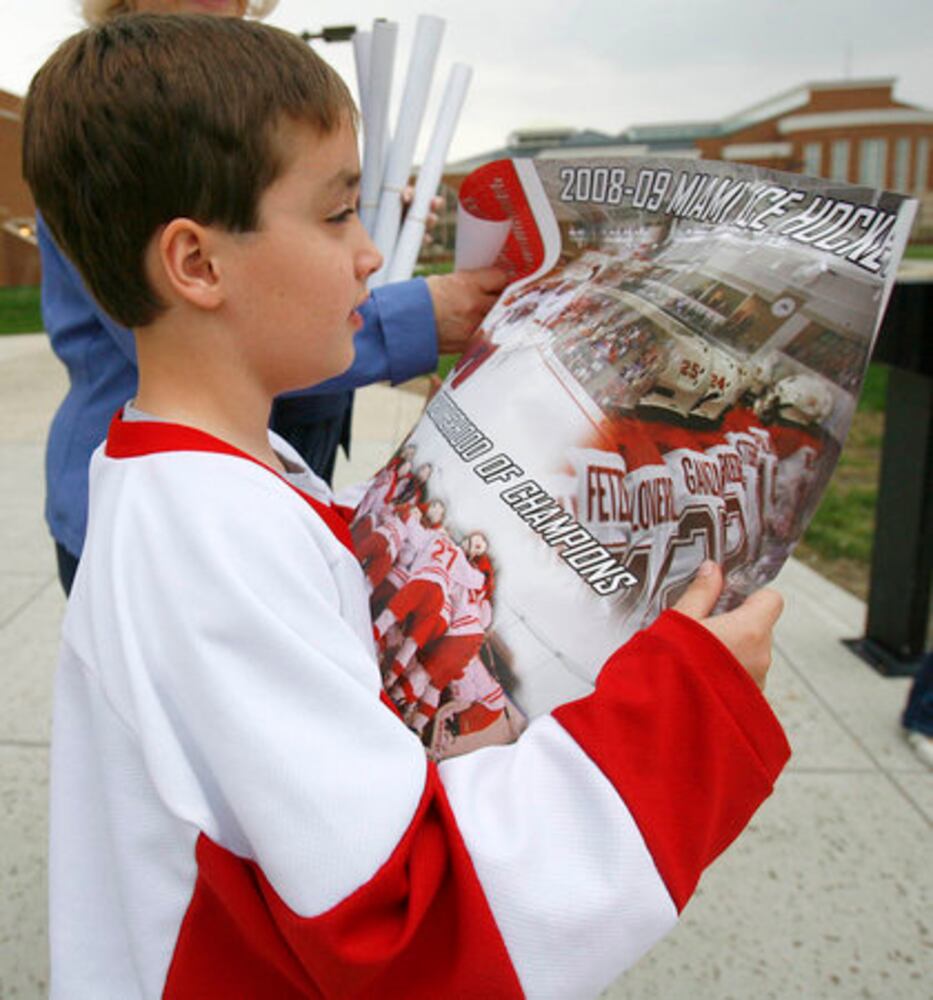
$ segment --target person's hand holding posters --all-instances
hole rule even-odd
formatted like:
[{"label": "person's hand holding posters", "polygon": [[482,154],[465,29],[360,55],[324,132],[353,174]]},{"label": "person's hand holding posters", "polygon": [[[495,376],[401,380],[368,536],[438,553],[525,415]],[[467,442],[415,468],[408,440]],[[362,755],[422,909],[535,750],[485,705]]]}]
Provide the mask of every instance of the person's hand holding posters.
[{"label": "person's hand holding posters", "polygon": [[723,588],[722,570],[715,562],[707,561],[701,565],[693,582],[674,607],[679,612],[697,621],[715,635],[747,671],[760,689],[764,689],[766,677],[772,659],[772,631],[783,609],[783,599],[775,590],[762,589],[753,593],[740,605],[731,611],[716,615],[711,615]]},{"label": "person's hand holding posters", "polygon": [[427,281],[433,304],[437,328],[439,353],[458,354],[463,352],[468,342],[507,284],[508,278],[504,271],[494,266],[457,271],[450,274],[430,276]]}]

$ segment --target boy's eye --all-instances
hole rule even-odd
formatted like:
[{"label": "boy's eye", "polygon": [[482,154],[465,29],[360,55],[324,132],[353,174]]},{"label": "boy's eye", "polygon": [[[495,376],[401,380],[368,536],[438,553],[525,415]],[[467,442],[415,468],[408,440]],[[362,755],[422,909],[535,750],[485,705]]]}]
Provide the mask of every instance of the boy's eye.
[{"label": "boy's eye", "polygon": [[331,223],[342,223],[348,221],[356,214],[356,210],[355,206],[348,206],[327,218],[327,221]]}]

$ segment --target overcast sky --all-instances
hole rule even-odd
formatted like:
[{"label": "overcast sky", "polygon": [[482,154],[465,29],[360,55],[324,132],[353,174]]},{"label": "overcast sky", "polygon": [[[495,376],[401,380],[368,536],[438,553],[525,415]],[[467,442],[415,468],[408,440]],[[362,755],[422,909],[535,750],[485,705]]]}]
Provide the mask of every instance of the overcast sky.
[{"label": "overcast sky", "polygon": [[[804,82],[849,77],[897,77],[896,97],[933,109],[933,0],[675,0],[401,0],[374,2],[282,0],[269,22],[293,30],[352,22],[367,28],[378,15],[400,22],[395,97],[400,93],[417,14],[432,13],[448,20],[433,91],[436,101],[451,63],[461,61],[474,67],[473,83],[451,153],[456,159],[501,146],[510,130],[527,125],[564,125],[616,133],[631,124],[719,118]],[[80,26],[75,0],[0,0],[0,88],[23,94],[31,76],[57,43]],[[352,46],[317,43],[320,51],[353,83]],[[426,118],[433,122],[433,101]]]}]

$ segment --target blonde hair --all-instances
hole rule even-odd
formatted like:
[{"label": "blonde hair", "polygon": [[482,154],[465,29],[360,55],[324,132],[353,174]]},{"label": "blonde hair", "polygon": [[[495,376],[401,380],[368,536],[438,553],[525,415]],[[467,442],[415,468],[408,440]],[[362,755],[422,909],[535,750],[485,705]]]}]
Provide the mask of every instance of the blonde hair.
[{"label": "blonde hair", "polygon": [[[132,8],[128,0],[81,0],[81,12],[85,21],[91,25],[104,23],[117,16],[130,13]],[[258,19],[262,19],[269,15],[278,4],[278,0],[250,0],[246,5],[246,15]]]}]

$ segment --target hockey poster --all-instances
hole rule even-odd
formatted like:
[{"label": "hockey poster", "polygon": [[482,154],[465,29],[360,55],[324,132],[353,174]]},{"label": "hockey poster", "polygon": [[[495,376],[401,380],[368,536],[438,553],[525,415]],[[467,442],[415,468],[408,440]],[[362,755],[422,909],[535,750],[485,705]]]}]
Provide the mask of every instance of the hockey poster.
[{"label": "hockey poster", "polygon": [[475,172],[461,186],[457,262],[476,265],[497,260],[514,279],[393,459],[374,479],[351,528],[366,577],[386,691],[436,759],[515,739],[531,718],[589,691],[605,658],[677,600],[705,558],[724,568],[723,610],[772,580],[804,531],[838,459],[912,220],[914,203],[896,195],[737,164],[647,159],[498,161]]}]

